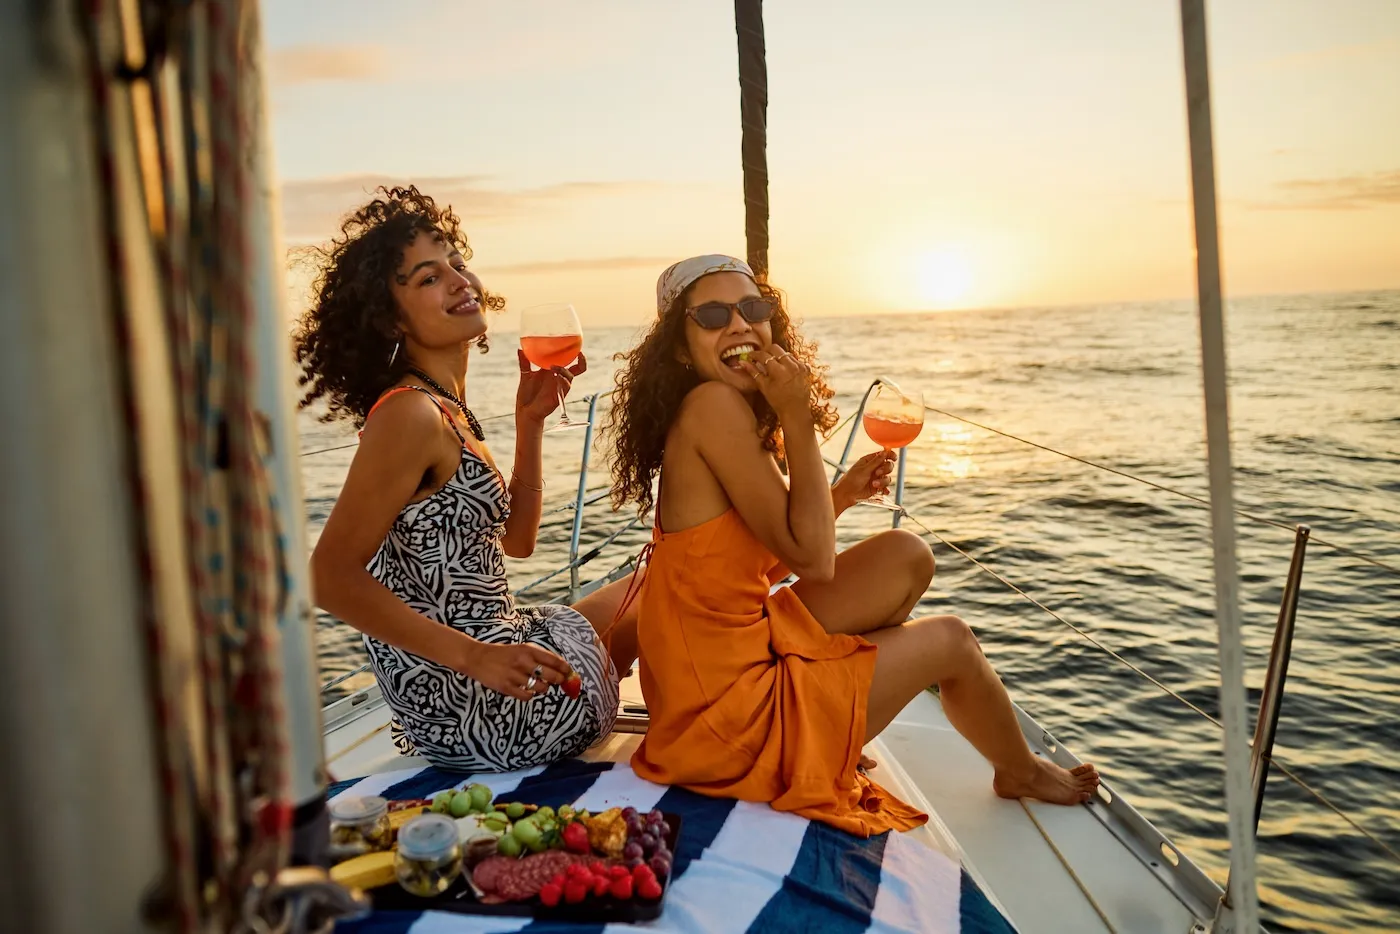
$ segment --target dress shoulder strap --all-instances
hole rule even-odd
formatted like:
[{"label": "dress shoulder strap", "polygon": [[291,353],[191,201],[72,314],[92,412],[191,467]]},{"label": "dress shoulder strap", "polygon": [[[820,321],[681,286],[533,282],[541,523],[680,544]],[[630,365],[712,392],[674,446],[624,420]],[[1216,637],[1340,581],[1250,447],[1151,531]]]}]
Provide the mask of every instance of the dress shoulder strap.
[{"label": "dress shoulder strap", "polygon": [[450,413],[445,407],[442,401],[432,392],[422,387],[414,386],[399,386],[391,389],[384,393],[374,404],[366,415],[366,422],[382,404],[395,394],[411,391],[417,391],[429,398],[438,409],[461,444],[465,447],[467,444]]}]

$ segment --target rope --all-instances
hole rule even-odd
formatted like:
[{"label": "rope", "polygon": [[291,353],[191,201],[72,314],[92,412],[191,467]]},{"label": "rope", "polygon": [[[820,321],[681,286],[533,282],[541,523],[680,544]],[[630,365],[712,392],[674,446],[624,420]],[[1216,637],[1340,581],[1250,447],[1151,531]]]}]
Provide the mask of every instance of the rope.
[{"label": "rope", "polygon": [[[1210,501],[1203,497],[1136,476],[1121,470],[1029,440],[938,408],[925,405],[926,410],[964,423],[1006,438],[1127,479],[1193,502],[1206,507],[1210,507]],[[1312,534],[1310,540],[1348,556],[1375,566],[1400,576],[1400,568],[1374,557]],[[1297,525],[1236,507],[1234,511],[1237,515],[1255,522],[1294,532]]]},{"label": "rope", "polygon": [[[359,441],[357,440],[345,444],[302,452],[300,453],[299,457],[306,457],[358,447]],[[513,416],[514,412],[506,412],[480,418],[477,421],[483,423]]]},{"label": "rope", "polygon": [[[176,931],[192,932],[198,929],[198,895],[194,861],[196,856],[193,797],[188,784],[191,763],[184,743],[189,734],[175,671],[177,664],[169,651],[166,622],[160,618],[156,603],[153,547],[149,526],[150,492],[143,468],[140,440],[127,445],[124,469],[132,501],[132,549],[140,578],[139,607],[140,621],[152,661],[148,676],[155,717],[156,756],[164,805],[161,810],[163,840],[170,869],[170,906]],[[152,118],[154,110],[136,107],[136,80],[126,94],[133,122],[119,125],[117,101],[122,96],[111,77],[117,70],[146,63],[141,31],[124,28],[124,10],[119,3],[110,14],[101,0],[90,0],[79,19],[87,58],[89,89],[93,103],[95,152],[100,181],[99,201],[110,305],[115,335],[121,350],[115,357],[119,373],[121,415],[129,438],[140,439],[143,415],[133,373],[137,346],[121,224],[123,187],[116,171],[118,139],[141,139],[136,122]],[[114,18],[120,39],[113,55],[103,41],[103,28]],[[140,78],[141,93],[151,94],[149,82]],[[151,178],[137,179],[138,186],[150,184]],[[150,168],[137,156],[142,169]]]},{"label": "rope", "polygon": [[1017,799],[1024,811],[1041,835],[1068,874],[1075,883],[1104,924],[1110,934],[1117,934],[1117,930],[1088,888],[1031,810],[1024,798]]},{"label": "rope", "polygon": [[925,531],[1049,615],[1087,640],[1108,655],[1130,669],[1165,693],[1219,728],[1224,728],[1219,720],[1121,655],[1098,640],[1089,633],[1072,623],[964,550],[924,524],[919,518],[906,510],[905,516]]},{"label": "rope", "polygon": [[636,526],[640,520],[635,517],[611,533],[605,540],[585,554],[580,556],[575,560],[527,584],[513,593],[512,597],[519,597],[568,570],[584,565],[599,555],[601,551],[630,529]]},{"label": "rope", "polygon": [[1269,756],[1270,764],[1276,768],[1296,785],[1311,795],[1320,803],[1342,818],[1347,824],[1373,842],[1400,865],[1400,853],[1345,813],[1324,795],[1305,781],[1275,757]]},{"label": "rope", "polygon": [[[929,527],[916,516],[906,510],[905,516],[933,537],[1085,639],[1109,656],[1130,669],[1159,689],[1221,730],[1224,726],[1219,720],[1077,626],[1070,622],[985,564]],[[1374,843],[1400,865],[1400,854],[1387,843],[1346,814],[1323,794],[1297,775],[1275,756],[1269,755],[1267,760],[1284,776],[1339,816],[1351,827]]]},{"label": "rope", "polygon": [[382,724],[352,743],[351,743],[326,760],[327,765],[341,758],[350,752],[367,742],[375,736],[387,729],[392,725],[392,719]]}]

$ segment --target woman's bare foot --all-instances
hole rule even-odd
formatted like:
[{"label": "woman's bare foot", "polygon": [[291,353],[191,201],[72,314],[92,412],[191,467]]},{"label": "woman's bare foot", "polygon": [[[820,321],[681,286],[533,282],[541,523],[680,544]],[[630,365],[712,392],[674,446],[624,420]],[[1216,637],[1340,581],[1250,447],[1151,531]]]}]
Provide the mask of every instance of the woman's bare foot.
[{"label": "woman's bare foot", "polygon": [[871,771],[878,767],[877,761],[869,756],[862,754],[859,759],[858,764],[858,769],[867,772]]},{"label": "woman's bare foot", "polygon": [[997,770],[994,776],[993,787],[996,794],[1007,799],[1031,798],[1051,803],[1071,805],[1086,802],[1099,784],[1099,775],[1092,764],[1083,764],[1070,771],[1036,756],[1033,770],[1028,770],[1023,774],[1014,774],[1008,771]]}]

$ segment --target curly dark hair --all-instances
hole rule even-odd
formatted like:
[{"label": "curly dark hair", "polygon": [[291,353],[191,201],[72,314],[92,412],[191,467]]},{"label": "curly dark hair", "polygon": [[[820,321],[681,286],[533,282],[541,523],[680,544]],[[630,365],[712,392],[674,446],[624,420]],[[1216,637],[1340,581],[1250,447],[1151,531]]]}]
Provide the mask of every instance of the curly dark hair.
[{"label": "curly dark hair", "polygon": [[[380,394],[401,380],[408,366],[405,354],[393,354],[398,340],[398,308],[390,288],[406,249],[421,233],[439,238],[470,260],[472,251],[451,206],[438,207],[432,198],[413,187],[379,187],[373,199],[343,220],[339,235],[327,245],[311,250],[317,267],[312,303],[302,316],[293,335],[294,357],[302,369],[298,384],[308,387],[300,403],[303,408],[324,397],[329,407],[322,421],[350,418],[358,429]],[[498,311],[505,307],[505,298],[482,291],[482,307]]]},{"label": "curly dark hair", "polygon": [[[612,436],[611,468],[613,476],[612,501],[616,509],[630,502],[637,505],[639,515],[645,515],[654,505],[653,480],[661,468],[666,439],[686,395],[701,382],[695,371],[681,363],[677,354],[684,346],[688,287],[653,324],[636,347],[616,357],[626,363],[615,375],[615,391],[606,429]],[[761,294],[773,302],[772,339],[809,368],[812,383],[811,410],[816,428],[824,434],[837,422],[836,409],[828,402],[835,394],[826,379],[827,368],[817,360],[817,346],[802,335],[787,312],[782,292],[765,283],[757,284]],[[777,415],[761,395],[756,395],[753,404],[764,448],[783,461],[783,445]]]}]

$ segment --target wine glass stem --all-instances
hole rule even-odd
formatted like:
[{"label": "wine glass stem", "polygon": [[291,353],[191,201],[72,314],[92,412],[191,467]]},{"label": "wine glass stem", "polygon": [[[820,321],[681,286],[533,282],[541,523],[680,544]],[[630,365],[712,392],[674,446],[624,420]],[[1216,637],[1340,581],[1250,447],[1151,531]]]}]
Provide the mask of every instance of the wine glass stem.
[{"label": "wine glass stem", "polygon": [[561,416],[560,423],[565,425],[570,424],[565,401],[565,398],[561,388],[556,385],[556,394],[560,404]]}]

